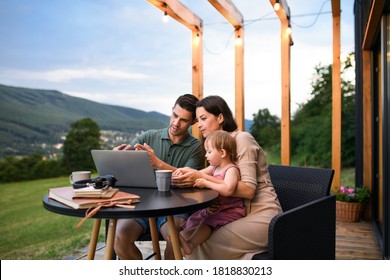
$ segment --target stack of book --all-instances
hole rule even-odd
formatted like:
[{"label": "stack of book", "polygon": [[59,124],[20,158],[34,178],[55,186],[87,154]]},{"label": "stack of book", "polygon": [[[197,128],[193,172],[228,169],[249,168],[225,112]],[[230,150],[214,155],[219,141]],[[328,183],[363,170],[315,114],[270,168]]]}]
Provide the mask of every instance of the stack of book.
[{"label": "stack of book", "polygon": [[[138,195],[120,191],[113,188],[105,190],[108,192],[103,191],[94,193],[89,193],[85,194],[85,192],[77,191],[83,189],[75,189],[72,187],[62,187],[60,188],[52,188],[48,190],[48,197],[75,209],[87,209],[98,205],[105,204],[110,202],[114,202],[117,204],[124,204],[119,207],[126,207],[123,205],[129,205],[125,208],[133,208],[132,204],[140,202],[140,198]],[[76,195],[76,191],[78,192]]]}]

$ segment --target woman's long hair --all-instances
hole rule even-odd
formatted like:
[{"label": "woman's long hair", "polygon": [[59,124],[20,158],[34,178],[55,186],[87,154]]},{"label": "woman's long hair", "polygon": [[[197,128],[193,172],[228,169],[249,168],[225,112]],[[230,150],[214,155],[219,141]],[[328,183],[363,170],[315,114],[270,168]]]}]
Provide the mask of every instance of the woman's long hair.
[{"label": "woman's long hair", "polygon": [[217,117],[221,114],[222,114],[224,118],[224,122],[222,124],[222,128],[224,131],[231,132],[235,131],[238,128],[232,113],[229,107],[226,102],[222,97],[216,95],[213,95],[205,97],[197,102],[196,107],[202,107],[208,112],[212,114]]}]

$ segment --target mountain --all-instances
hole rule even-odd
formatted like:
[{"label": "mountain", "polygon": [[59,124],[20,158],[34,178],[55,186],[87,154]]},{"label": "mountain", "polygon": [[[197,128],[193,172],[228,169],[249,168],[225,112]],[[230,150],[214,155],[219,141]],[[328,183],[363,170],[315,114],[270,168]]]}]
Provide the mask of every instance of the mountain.
[{"label": "mountain", "polygon": [[245,131],[248,131],[249,132],[251,127],[253,123],[253,120],[251,120],[245,119],[244,121]]},{"label": "mountain", "polygon": [[0,157],[7,155],[24,155],[29,153],[38,146],[54,144],[60,143],[70,128],[71,123],[77,120],[89,117],[99,124],[100,130],[108,130],[131,134],[154,128],[161,128],[167,126],[169,122],[169,116],[164,115],[157,112],[146,112],[130,108],[103,104],[71,96],[55,90],[44,90],[15,87],[0,85]]},{"label": "mountain", "polygon": [[[166,127],[169,122],[169,116],[156,112],[147,112],[126,107],[103,104],[80,98],[71,96],[55,90],[49,90],[33,89],[0,85],[0,158],[9,155],[27,155],[36,151],[40,151],[49,156],[57,154],[72,122],[88,117],[93,119],[99,126],[106,141],[106,147],[110,148],[117,143],[128,143],[136,133],[150,129]],[[245,119],[245,130],[248,131],[253,121]]]}]

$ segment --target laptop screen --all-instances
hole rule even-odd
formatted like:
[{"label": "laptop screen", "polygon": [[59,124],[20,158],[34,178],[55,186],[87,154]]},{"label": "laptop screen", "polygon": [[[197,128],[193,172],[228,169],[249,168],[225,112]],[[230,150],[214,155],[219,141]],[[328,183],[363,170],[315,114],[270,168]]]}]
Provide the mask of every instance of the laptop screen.
[{"label": "laptop screen", "polygon": [[99,176],[112,175],[116,177],[118,181],[116,182],[115,186],[124,187],[139,187],[156,188],[156,184],[155,173],[150,161],[149,155],[147,151],[125,150],[127,151],[109,150],[90,150]]}]

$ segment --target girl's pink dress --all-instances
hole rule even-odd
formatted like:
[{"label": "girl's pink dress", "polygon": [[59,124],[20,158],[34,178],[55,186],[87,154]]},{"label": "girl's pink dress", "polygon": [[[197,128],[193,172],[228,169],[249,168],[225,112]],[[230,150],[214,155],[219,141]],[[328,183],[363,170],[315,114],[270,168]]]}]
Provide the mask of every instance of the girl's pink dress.
[{"label": "girl's pink dress", "polygon": [[[245,209],[242,198],[221,196],[221,194],[217,199],[216,203],[212,207],[199,210],[191,215],[187,220],[182,226],[183,229],[191,228],[203,223],[206,224],[212,228],[213,231],[231,222],[241,218],[245,216]],[[235,165],[227,165],[222,173],[217,175],[213,174],[213,176],[222,179],[224,179],[227,170],[231,168],[239,168]]]}]

